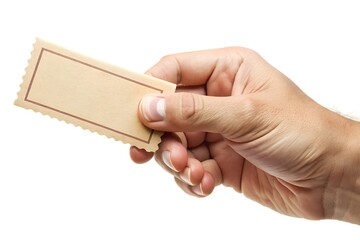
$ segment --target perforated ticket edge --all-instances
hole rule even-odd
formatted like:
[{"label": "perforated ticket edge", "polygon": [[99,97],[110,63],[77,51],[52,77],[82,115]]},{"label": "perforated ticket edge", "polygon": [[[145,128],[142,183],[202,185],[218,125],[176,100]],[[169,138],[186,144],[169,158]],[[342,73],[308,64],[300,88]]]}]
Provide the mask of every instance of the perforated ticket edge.
[{"label": "perforated ticket edge", "polygon": [[[59,120],[90,131],[131,145],[150,152],[156,151],[161,140],[162,132],[154,131],[143,126],[139,131],[148,131],[149,135],[148,139],[142,139],[122,131],[118,131],[103,125],[78,117],[73,113],[70,114],[54,108],[47,106],[46,102],[37,102],[29,99],[29,93],[35,78],[37,68],[41,62],[41,56],[44,51],[60,55],[74,61],[76,61],[91,68],[95,68],[115,76],[119,76],[119,80],[125,80],[137,83],[143,87],[148,85],[151,94],[155,88],[160,93],[171,93],[175,92],[176,85],[147,75],[140,74],[94,59],[57,45],[43,40],[39,38],[36,38],[28,65],[25,70],[25,74],[22,79],[18,96],[14,103],[15,105],[23,108],[32,110]],[[134,118],[133,122],[139,122],[139,118]],[[125,86],[124,91],[127,91]]]}]

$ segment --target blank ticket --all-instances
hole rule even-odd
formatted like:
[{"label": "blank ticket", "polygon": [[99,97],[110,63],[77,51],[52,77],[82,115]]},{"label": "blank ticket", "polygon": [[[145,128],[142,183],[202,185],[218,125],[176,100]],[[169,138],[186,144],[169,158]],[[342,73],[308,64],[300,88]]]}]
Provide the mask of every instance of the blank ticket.
[{"label": "blank ticket", "polygon": [[142,97],[147,94],[171,93],[175,91],[175,85],[153,77],[132,72],[82,55],[47,42],[37,39],[18,95],[15,105],[36,111],[98,133],[149,151],[156,151],[161,138],[161,133],[145,127],[139,120],[137,116],[138,105]]}]

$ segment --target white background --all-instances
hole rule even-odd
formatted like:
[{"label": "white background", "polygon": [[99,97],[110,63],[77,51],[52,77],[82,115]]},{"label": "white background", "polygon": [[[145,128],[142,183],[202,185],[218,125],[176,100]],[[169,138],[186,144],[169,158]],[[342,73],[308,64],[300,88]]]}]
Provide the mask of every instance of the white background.
[{"label": "white background", "polygon": [[360,239],[360,227],[337,221],[311,221],[283,216],[247,199],[229,188],[219,187],[207,198],[199,199],[188,196],[177,188],[171,177],[152,161],[144,165],[133,164],[128,155],[128,146],[36,113],[13,106],[35,37],[40,37],[89,56],[142,73],[164,55],[179,52],[237,45],[252,48],[293,80],[310,96],[325,106],[355,115],[360,115],[359,72],[360,59],[360,12],[358,1],[255,1],[186,1],[135,1],[23,1],[12,0],[0,2],[0,191],[0,239],[208,239]]}]

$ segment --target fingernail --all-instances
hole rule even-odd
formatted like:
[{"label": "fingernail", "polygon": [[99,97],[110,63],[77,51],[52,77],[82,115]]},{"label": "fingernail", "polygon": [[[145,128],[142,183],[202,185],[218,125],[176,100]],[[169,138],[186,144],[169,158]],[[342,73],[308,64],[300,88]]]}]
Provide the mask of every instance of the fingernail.
[{"label": "fingernail", "polygon": [[160,97],[152,96],[144,96],[141,101],[140,105],[144,118],[148,121],[160,121],[164,119],[165,115],[165,102],[164,98]]},{"label": "fingernail", "polygon": [[205,196],[204,192],[203,194],[202,185],[200,184],[195,186],[192,188],[192,191],[196,194],[200,196]]},{"label": "fingernail", "polygon": [[191,181],[190,172],[190,168],[187,167],[186,169],[179,174],[179,177],[186,183],[192,186],[193,185]]},{"label": "fingernail", "polygon": [[166,166],[167,166],[174,171],[178,172],[173,165],[170,158],[170,152],[168,151],[164,151],[162,154],[162,159]]}]

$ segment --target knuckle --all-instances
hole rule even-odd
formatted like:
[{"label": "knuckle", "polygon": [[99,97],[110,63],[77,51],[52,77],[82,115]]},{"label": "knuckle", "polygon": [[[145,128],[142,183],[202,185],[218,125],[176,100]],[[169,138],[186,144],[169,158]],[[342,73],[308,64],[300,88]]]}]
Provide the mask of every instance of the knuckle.
[{"label": "knuckle", "polygon": [[173,59],[175,55],[176,54],[170,54],[166,55],[163,55],[165,56],[161,57],[160,61],[161,61],[165,62]]},{"label": "knuckle", "polygon": [[230,47],[226,48],[230,55],[237,56],[235,57],[242,60],[240,61],[246,61],[244,60],[251,61],[258,61],[262,58],[260,54],[254,50],[248,48],[236,46],[234,47]]},{"label": "knuckle", "polygon": [[256,55],[257,53],[257,52],[249,48],[237,46],[233,46],[231,47],[227,47],[226,50],[230,53],[234,53],[242,56],[245,55],[245,56],[248,55]]},{"label": "knuckle", "polygon": [[171,53],[170,55],[166,55],[160,58],[159,63],[164,64],[165,64],[170,61],[172,61],[173,57],[173,56]]},{"label": "knuckle", "polygon": [[198,95],[189,93],[178,93],[172,99],[170,104],[174,107],[169,108],[169,114],[166,116],[169,116],[168,121],[170,123],[176,128],[186,129],[195,127],[198,123],[200,118],[199,114],[201,110],[202,106],[201,98]]},{"label": "knuckle", "polygon": [[230,121],[229,120],[229,124],[223,126],[222,132],[227,138],[231,140],[237,139],[243,139],[247,136],[257,132],[260,122],[263,117],[261,112],[264,107],[263,103],[257,99],[252,97],[244,96],[236,100],[237,104],[233,105],[225,111],[232,111],[229,114],[230,118],[234,120]]},{"label": "knuckle", "polygon": [[259,102],[259,101],[255,99],[250,97],[247,97],[242,99],[242,114],[247,115],[249,115],[249,117],[252,117],[257,114],[256,113],[259,108],[260,103]]},{"label": "knuckle", "polygon": [[180,98],[181,102],[181,110],[180,112],[181,116],[180,116],[183,121],[185,121],[189,120],[194,117],[194,116],[196,113],[195,101],[195,97],[193,94],[187,93],[182,93]]},{"label": "knuckle", "polygon": [[237,113],[240,115],[238,119],[242,119],[244,129],[248,129],[249,130],[256,126],[260,119],[262,118],[264,109],[266,108],[264,102],[256,98],[251,97],[247,97],[241,100],[241,107],[239,112]]},{"label": "knuckle", "polygon": [[157,65],[158,65],[161,70],[164,77],[162,79],[174,81],[172,82],[179,84],[180,84],[182,76],[181,75],[181,68],[180,63],[178,59],[178,54],[172,54],[170,55],[166,55],[160,59],[160,60]]}]

